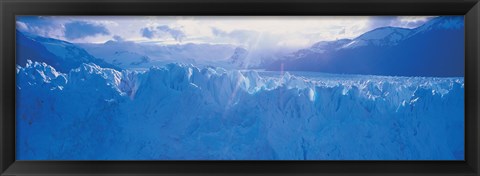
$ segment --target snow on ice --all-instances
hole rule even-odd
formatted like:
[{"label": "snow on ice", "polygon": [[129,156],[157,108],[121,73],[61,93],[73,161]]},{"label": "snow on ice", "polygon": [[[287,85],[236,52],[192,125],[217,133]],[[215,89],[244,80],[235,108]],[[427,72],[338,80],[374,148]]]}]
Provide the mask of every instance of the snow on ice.
[{"label": "snow on ice", "polygon": [[463,78],[399,77],[326,74],[307,72],[281,72],[227,70],[217,67],[199,67],[182,64],[168,64],[163,67],[153,67],[145,71],[119,71],[90,64],[83,64],[67,73],[61,73],[45,63],[28,61],[25,66],[17,66],[17,159],[92,160],[118,159],[122,160],[163,159],[264,160],[271,159],[292,160],[462,160],[464,155],[464,87]]}]

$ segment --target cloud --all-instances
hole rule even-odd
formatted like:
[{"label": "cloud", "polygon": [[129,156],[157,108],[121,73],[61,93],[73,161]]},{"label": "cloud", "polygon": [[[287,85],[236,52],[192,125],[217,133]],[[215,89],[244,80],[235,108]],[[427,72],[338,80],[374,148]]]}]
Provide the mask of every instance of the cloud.
[{"label": "cloud", "polygon": [[113,38],[114,42],[115,41],[121,42],[126,40],[122,37],[118,35],[114,35]]},{"label": "cloud", "polygon": [[147,28],[142,28],[140,31],[143,37],[150,39],[155,38],[155,31],[153,29]]},{"label": "cloud", "polygon": [[248,30],[244,30],[242,29],[238,30],[234,30],[230,32],[225,31],[214,27],[211,28],[213,36],[216,37],[220,37],[233,39],[235,41],[239,43],[244,43],[249,42],[257,38],[259,34],[259,33],[254,31]]},{"label": "cloud", "polygon": [[337,33],[340,35],[344,35],[346,32],[346,28],[345,27]]},{"label": "cloud", "polygon": [[83,21],[73,21],[75,22],[70,22],[65,24],[65,38],[70,39],[68,40],[81,39],[90,36],[105,35],[109,35],[110,33],[108,29],[105,26],[97,24],[87,22]]},{"label": "cloud", "polygon": [[369,26],[372,30],[373,29],[380,27],[389,26],[395,27],[410,28],[414,28],[419,26],[423,24],[432,18],[433,17],[427,16],[371,16],[369,22]]},{"label": "cloud", "polygon": [[167,38],[167,36],[170,37],[176,41],[181,41],[186,38],[185,32],[179,29],[169,27],[168,25],[159,25],[161,26],[153,27],[146,27],[141,29],[140,31],[142,36],[149,39],[160,38]]},{"label": "cloud", "polygon": [[59,38],[64,35],[63,34],[63,28],[62,24],[57,21],[53,20],[51,17],[35,16],[20,16],[16,18],[16,29],[21,31],[23,32],[27,32],[46,37]]},{"label": "cloud", "polygon": [[22,31],[27,31],[28,29],[28,25],[25,23],[18,21],[16,23],[16,29]]},{"label": "cloud", "polygon": [[50,27],[55,25],[55,22],[50,19],[49,17],[37,16],[19,16],[21,17],[17,17],[17,22],[21,22],[30,25],[28,26],[45,27]]},{"label": "cloud", "polygon": [[228,35],[228,33],[215,27],[212,27],[211,29],[213,34],[216,36],[224,36]]},{"label": "cloud", "polygon": [[415,16],[399,16],[398,18],[397,16],[398,22],[398,24],[408,28],[414,28],[422,25],[426,22],[435,17],[427,16],[419,16],[421,17]]},{"label": "cloud", "polygon": [[[319,41],[327,41],[345,38],[354,38],[373,29],[386,26],[405,27],[410,28],[417,27],[427,21],[429,17],[393,16],[342,16],[334,17],[305,16],[279,17],[275,16],[269,17],[238,17],[234,16],[216,17],[205,16],[185,17],[178,16],[170,17],[118,17],[100,16],[96,17],[84,16],[17,16],[17,30],[28,31],[37,35],[64,40],[72,42],[101,43],[110,40],[115,40],[114,35],[118,35],[128,41],[151,42],[160,42],[170,44],[181,42],[226,44],[239,45],[243,47],[262,48],[262,49],[271,48],[287,47],[292,48],[307,47]],[[72,28],[71,25],[81,22],[89,27],[78,27]]]},{"label": "cloud", "polygon": [[185,39],[185,33],[183,31],[176,29],[170,28],[170,27],[166,25],[161,25],[163,26],[159,26],[156,28],[160,31],[170,34],[176,41],[181,41],[184,37]]}]

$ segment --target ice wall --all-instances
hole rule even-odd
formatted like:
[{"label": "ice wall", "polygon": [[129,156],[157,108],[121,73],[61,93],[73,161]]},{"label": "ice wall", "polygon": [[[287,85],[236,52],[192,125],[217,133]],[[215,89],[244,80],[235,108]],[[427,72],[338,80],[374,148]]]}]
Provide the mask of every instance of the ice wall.
[{"label": "ice wall", "polygon": [[125,71],[121,72],[91,64],[84,64],[68,73],[61,73],[45,63],[30,62],[24,67],[17,66],[17,160],[70,160],[83,159],[94,160],[117,159],[123,160],[204,159],[222,160],[226,159],[247,160],[268,159],[291,160],[433,160],[450,160],[463,159],[464,127],[464,89],[463,78],[388,77],[349,75],[314,75],[289,73],[246,71],[229,71],[216,67],[198,68],[192,65],[170,64],[160,68],[152,68],[144,72]]}]

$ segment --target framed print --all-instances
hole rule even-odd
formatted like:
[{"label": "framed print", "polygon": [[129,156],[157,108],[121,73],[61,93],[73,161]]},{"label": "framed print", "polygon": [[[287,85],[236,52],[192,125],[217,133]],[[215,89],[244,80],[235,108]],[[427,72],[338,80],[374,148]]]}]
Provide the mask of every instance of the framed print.
[{"label": "framed print", "polygon": [[16,16],[16,47],[16,160],[441,160],[464,160],[464,16],[458,16],[258,16],[174,16],[168,17],[116,16]]},{"label": "framed print", "polygon": [[478,1],[416,1],[362,2],[298,1],[248,1],[242,2],[196,1],[115,1],[85,2],[71,0],[66,2],[54,1],[2,1],[2,92],[1,169],[3,175],[48,174],[83,175],[110,174],[154,175],[170,174],[189,175],[215,174],[330,175],[478,175],[478,87]]}]

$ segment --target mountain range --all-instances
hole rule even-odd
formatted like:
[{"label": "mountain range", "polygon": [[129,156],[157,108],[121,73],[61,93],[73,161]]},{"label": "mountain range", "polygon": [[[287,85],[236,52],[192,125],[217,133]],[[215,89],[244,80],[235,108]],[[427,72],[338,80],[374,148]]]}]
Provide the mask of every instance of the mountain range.
[{"label": "mountain range", "polygon": [[[77,68],[83,63],[93,63],[105,68],[112,68],[117,70],[137,68],[145,69],[155,66],[160,66],[174,62],[192,64],[202,66],[218,66],[226,68],[243,69],[247,68],[264,69],[270,71],[304,71],[343,74],[381,75],[392,76],[458,77],[464,75],[464,25],[462,16],[443,16],[434,18],[419,27],[411,29],[395,27],[383,27],[372,30],[352,39],[343,39],[332,41],[320,41],[307,48],[303,49],[270,61],[262,60],[256,64],[251,64],[252,58],[248,57],[249,51],[241,47],[225,44],[192,44],[160,45],[153,43],[139,43],[120,40],[113,40],[102,43],[72,43],[56,39],[43,37],[29,33],[17,31],[17,64],[24,66],[27,60],[44,62],[61,72],[65,73],[72,69]],[[246,58],[250,59],[247,64]]]},{"label": "mountain range", "polygon": [[161,66],[170,63],[185,63],[199,65],[229,65],[229,59],[235,52],[235,46],[226,44],[196,44],[192,43],[163,45],[154,43],[140,43],[129,41],[115,41],[111,40],[104,43],[82,43],[76,44],[93,55],[109,63],[122,68],[148,68],[152,66]]},{"label": "mountain range", "polygon": [[315,44],[309,48],[300,50],[264,66],[268,70],[277,71],[281,70],[288,71],[309,71],[344,74],[361,74],[376,75],[399,76],[439,76],[444,77],[464,75],[464,25],[462,16],[444,16],[437,17],[416,28],[411,29],[395,27],[383,27],[372,30],[361,35],[353,39],[344,39],[332,41],[323,41]]},{"label": "mountain range", "polygon": [[120,69],[120,68],[112,64],[106,62],[91,55],[86,51],[82,48],[72,43],[64,41],[51,38],[47,38],[28,33],[23,33],[17,30],[16,33],[16,57],[17,65],[25,66],[28,60],[43,62],[54,67],[57,70],[64,73],[68,72],[72,69],[78,68],[81,64],[86,63],[94,63],[102,67],[107,68]]},{"label": "mountain range", "polygon": [[25,66],[28,60],[42,62],[52,66],[59,72],[66,73],[73,69],[77,68],[83,63],[93,63],[104,68],[112,68],[117,70],[130,69],[147,69],[153,66],[161,66],[170,63],[185,63],[199,65],[212,65],[221,66],[227,68],[235,68],[240,66],[244,55],[238,59],[238,51],[246,51],[245,49],[231,45],[225,44],[193,44],[193,43],[169,45],[161,45],[149,43],[139,43],[128,41],[117,41],[111,40],[104,43],[72,43],[62,40],[44,37],[33,34],[16,30],[17,46],[17,65]]}]

